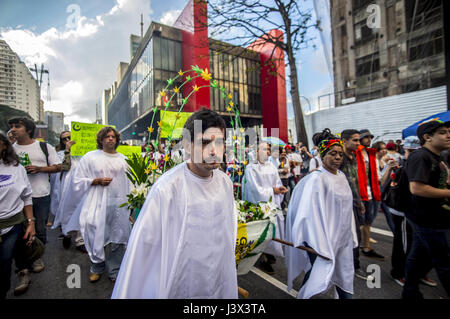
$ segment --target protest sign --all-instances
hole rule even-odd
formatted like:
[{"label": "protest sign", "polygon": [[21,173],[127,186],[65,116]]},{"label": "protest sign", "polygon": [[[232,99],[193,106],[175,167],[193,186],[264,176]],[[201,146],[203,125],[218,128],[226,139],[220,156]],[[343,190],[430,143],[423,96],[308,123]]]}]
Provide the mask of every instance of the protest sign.
[{"label": "protest sign", "polygon": [[119,146],[116,151],[126,156],[127,158],[132,159],[133,154],[137,154],[139,157],[141,153],[141,147],[139,146],[133,146],[123,145],[119,145]]},{"label": "protest sign", "polygon": [[102,128],[106,126],[110,126],[115,128],[115,126],[109,125],[94,124],[78,122],[71,122],[71,140],[77,141],[71,148],[71,156],[82,156],[89,152],[97,149],[97,143],[96,138],[98,131]]},{"label": "protest sign", "polygon": [[[173,139],[177,139],[181,137],[182,133],[182,129],[186,121],[191,115],[193,113],[186,112],[182,112],[162,111],[160,112],[161,124],[161,138],[169,138],[171,135]],[[175,122],[175,128],[173,127]],[[173,133],[171,132],[173,128]]]}]

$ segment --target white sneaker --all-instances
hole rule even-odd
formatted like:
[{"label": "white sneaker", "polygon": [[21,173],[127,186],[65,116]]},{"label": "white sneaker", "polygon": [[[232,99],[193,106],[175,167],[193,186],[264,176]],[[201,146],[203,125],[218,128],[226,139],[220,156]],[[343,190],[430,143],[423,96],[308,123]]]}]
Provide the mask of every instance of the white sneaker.
[{"label": "white sneaker", "polygon": [[33,262],[32,268],[34,273],[38,273],[44,270],[45,266],[41,258],[40,258]]}]

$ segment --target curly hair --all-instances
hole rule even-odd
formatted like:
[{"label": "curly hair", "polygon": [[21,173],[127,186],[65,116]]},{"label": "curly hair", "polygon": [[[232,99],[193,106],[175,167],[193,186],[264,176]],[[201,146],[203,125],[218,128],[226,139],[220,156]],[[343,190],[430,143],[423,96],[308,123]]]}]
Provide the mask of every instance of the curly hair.
[{"label": "curly hair", "polygon": [[119,132],[115,129],[112,127],[103,127],[97,134],[97,149],[103,149],[103,145],[102,143],[103,141],[106,137],[109,132],[113,131],[115,135],[116,139],[115,150],[120,144],[121,140],[121,136]]},{"label": "curly hair", "polygon": [[11,143],[7,137],[1,131],[0,134],[0,141],[4,142],[5,148],[0,154],[0,157],[5,165],[11,165],[17,166],[19,163],[19,158],[15,151],[14,150]]}]

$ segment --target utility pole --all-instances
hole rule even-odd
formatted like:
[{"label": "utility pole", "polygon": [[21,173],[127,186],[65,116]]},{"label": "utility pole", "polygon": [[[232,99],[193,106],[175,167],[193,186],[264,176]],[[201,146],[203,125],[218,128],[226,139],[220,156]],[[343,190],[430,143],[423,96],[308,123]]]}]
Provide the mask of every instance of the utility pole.
[{"label": "utility pole", "polygon": [[140,22],[141,28],[141,40],[143,37],[143,24],[144,26],[143,19],[143,15],[141,12],[141,24]]}]

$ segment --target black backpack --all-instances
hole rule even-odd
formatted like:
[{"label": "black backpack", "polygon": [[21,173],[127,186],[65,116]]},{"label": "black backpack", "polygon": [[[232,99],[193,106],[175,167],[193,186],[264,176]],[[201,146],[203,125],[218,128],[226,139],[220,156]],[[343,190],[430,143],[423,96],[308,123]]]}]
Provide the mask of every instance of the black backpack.
[{"label": "black backpack", "polygon": [[386,183],[382,188],[382,199],[388,207],[390,207],[401,212],[407,212],[411,211],[412,207],[411,201],[412,199],[412,195],[409,188],[409,180],[406,171],[406,160],[403,166],[393,171],[388,179]]}]

